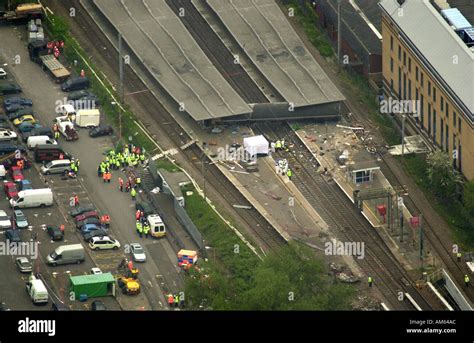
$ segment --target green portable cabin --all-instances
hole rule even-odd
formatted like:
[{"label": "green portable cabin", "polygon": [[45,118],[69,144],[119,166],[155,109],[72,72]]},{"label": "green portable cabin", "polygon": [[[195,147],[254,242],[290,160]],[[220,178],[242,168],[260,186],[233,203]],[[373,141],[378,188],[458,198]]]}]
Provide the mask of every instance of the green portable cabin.
[{"label": "green portable cabin", "polygon": [[102,297],[106,296],[115,295],[115,279],[111,273],[103,273],[103,274],[72,276],[70,276],[70,292],[74,292],[75,298],[78,300],[80,296],[84,294],[87,295],[87,298],[98,297]]}]

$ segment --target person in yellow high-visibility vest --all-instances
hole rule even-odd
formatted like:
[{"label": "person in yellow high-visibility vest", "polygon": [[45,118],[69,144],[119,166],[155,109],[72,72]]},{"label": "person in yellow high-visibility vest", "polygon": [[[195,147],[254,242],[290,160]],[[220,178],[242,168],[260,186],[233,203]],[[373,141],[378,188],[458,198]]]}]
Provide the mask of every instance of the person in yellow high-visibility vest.
[{"label": "person in yellow high-visibility vest", "polygon": [[372,287],[373,281],[373,279],[370,275],[368,278],[368,283],[369,287]]},{"label": "person in yellow high-visibility vest", "polygon": [[468,275],[466,274],[464,277],[465,286],[468,287],[469,287],[470,279]]}]

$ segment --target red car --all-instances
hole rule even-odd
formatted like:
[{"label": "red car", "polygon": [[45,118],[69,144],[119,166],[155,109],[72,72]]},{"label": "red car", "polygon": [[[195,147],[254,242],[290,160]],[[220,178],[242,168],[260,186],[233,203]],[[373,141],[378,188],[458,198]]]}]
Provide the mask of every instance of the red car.
[{"label": "red car", "polygon": [[98,212],[94,210],[95,211],[89,211],[75,217],[75,219],[76,223],[80,221],[83,221],[88,218],[94,217],[99,218],[99,216]]},{"label": "red car", "polygon": [[24,176],[20,167],[16,166],[12,166],[10,169],[10,173],[12,178],[14,182],[18,182],[22,180],[24,180]]},{"label": "red car", "polygon": [[17,196],[18,195],[18,191],[14,182],[10,181],[4,181],[4,190],[9,199],[10,199]]}]

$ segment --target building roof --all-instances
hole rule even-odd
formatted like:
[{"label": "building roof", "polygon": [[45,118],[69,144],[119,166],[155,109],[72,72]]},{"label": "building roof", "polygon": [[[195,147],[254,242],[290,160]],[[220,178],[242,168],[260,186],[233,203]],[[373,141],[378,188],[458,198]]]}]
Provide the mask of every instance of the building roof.
[{"label": "building roof", "polygon": [[113,283],[116,281],[111,273],[104,273],[102,274],[92,274],[88,275],[70,276],[70,278],[71,284],[75,286],[88,284],[107,283]]},{"label": "building roof", "polygon": [[451,8],[457,8],[462,14],[470,23],[474,25],[474,4],[472,0],[448,0],[449,5],[450,4]]},{"label": "building roof", "polygon": [[420,58],[426,67],[437,79],[454,99],[470,121],[474,124],[474,54],[431,4],[428,0],[407,0],[403,6],[403,15],[399,15],[399,4],[393,0],[381,0],[380,7],[390,17],[400,30],[400,35]]}]

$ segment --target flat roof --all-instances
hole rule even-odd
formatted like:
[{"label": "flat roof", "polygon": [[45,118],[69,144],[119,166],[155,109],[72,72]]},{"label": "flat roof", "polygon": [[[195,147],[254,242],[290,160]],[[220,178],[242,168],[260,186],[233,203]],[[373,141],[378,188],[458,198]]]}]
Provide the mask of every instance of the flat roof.
[{"label": "flat roof", "polygon": [[292,103],[296,106],[303,106],[342,101],[344,97],[311,55],[277,4],[272,0],[241,0],[237,1],[227,0],[207,0],[207,2],[256,66],[284,98],[288,103]]},{"label": "flat roof", "polygon": [[168,6],[165,0],[145,0],[141,1],[127,0],[94,0],[95,4],[111,23],[123,36],[124,40],[143,63],[156,80],[165,88],[178,104],[182,103],[187,113],[197,121],[251,113],[252,109],[227,82],[197,44],[180,20]]},{"label": "flat roof", "polygon": [[78,275],[79,276],[70,276],[70,280],[72,284],[77,286],[78,285],[90,284],[99,283],[113,283],[116,281],[111,273],[104,273],[102,274]]},{"label": "flat roof", "polygon": [[[422,60],[433,75],[435,75],[451,95],[455,99],[470,122],[474,124],[474,54],[449,25],[437,10],[430,4],[429,0],[407,0],[403,6],[403,15],[398,15],[399,4],[393,0],[381,0],[380,6],[404,34],[404,38],[411,47],[420,55]],[[456,55],[456,60],[452,59]]]}]

